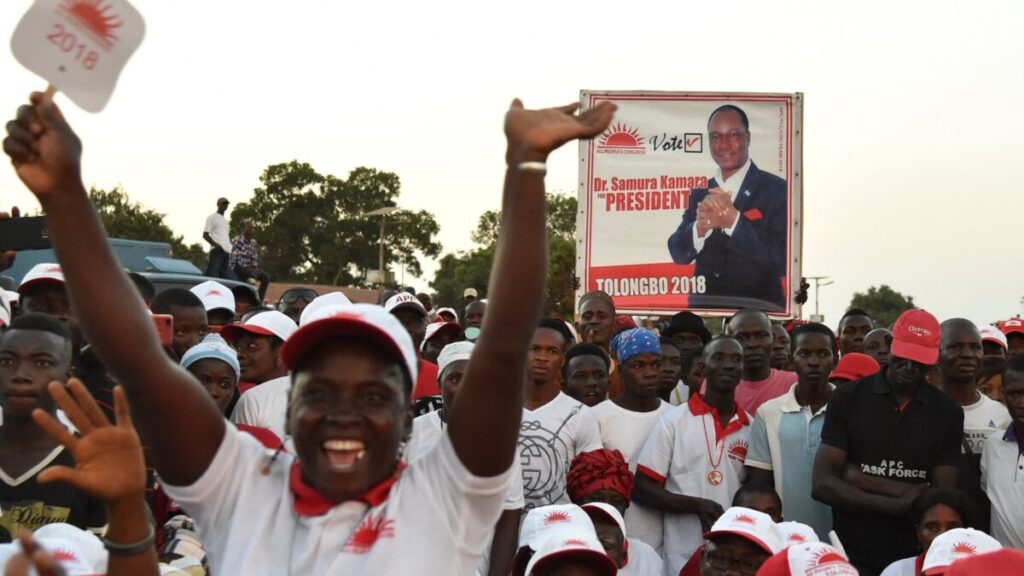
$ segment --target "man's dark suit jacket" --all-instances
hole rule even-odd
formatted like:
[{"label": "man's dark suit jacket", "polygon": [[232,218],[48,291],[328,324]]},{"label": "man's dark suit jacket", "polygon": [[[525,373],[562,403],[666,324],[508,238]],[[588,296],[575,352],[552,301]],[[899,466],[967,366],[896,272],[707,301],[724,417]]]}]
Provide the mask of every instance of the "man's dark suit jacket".
[{"label": "man's dark suit jacket", "polygon": [[[676,264],[689,264],[696,260],[695,276],[705,276],[707,290],[704,295],[690,296],[690,306],[704,308],[740,308],[747,307],[764,308],[768,305],[780,310],[786,308],[782,280],[786,274],[788,213],[786,181],[776,175],[761,171],[752,162],[733,203],[740,215],[731,237],[718,228],[705,237],[703,248],[699,254],[694,250],[693,236],[698,204],[709,194],[708,190],[696,189],[692,191],[681,224],[668,240],[668,247],[673,260]],[[709,189],[718,187],[713,178],[709,183]],[[743,300],[722,300],[723,296]]]}]

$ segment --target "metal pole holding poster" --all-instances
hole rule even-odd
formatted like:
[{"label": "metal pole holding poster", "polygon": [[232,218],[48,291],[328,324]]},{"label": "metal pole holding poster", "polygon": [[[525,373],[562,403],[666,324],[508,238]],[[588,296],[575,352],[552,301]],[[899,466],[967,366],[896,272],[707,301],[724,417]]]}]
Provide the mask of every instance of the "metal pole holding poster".
[{"label": "metal pole holding poster", "polygon": [[742,308],[760,308],[776,319],[790,319],[800,312],[793,296],[800,285],[802,256],[802,94],[599,91],[580,91],[583,110],[607,99],[619,107],[608,130],[592,140],[580,142],[580,160],[577,233],[577,274],[581,282],[577,297],[590,290],[602,290],[613,297],[619,314],[670,315],[685,309],[706,316],[727,316]]}]

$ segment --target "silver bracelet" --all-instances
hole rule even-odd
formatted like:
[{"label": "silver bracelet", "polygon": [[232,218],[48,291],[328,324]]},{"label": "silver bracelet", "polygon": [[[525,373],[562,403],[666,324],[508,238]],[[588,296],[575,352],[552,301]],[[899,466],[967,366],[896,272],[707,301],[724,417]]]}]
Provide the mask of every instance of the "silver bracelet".
[{"label": "silver bracelet", "polygon": [[138,555],[147,551],[153,546],[155,538],[155,533],[153,525],[147,521],[148,534],[144,539],[138,542],[125,544],[113,542],[104,537],[102,540],[105,548],[111,555],[122,557],[129,557]]},{"label": "silver bracelet", "polygon": [[531,172],[541,174],[546,174],[547,168],[545,162],[535,161],[526,161],[518,164],[516,168],[522,172]]}]

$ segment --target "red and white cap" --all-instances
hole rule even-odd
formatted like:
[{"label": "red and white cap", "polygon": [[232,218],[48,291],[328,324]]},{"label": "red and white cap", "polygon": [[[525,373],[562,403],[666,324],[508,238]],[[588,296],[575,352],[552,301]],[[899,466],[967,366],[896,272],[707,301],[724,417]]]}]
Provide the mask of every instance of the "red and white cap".
[{"label": "red and white cap", "polygon": [[414,295],[404,292],[400,292],[387,300],[384,305],[384,310],[390,314],[395,310],[401,308],[407,308],[415,310],[426,316],[427,312],[423,305]]},{"label": "red and white cap", "polygon": [[565,505],[551,505],[538,507],[529,511],[521,524],[519,536],[519,547],[528,546],[536,552],[541,542],[551,535],[552,531],[567,530],[569,526],[575,529],[588,528],[593,530],[593,524],[588,515],[578,505],[569,504]]},{"label": "red and white cap", "polygon": [[614,521],[618,526],[623,535],[624,540],[627,536],[626,527],[623,516],[619,513],[618,509],[611,505],[603,502],[594,502],[581,505],[583,509],[593,520],[595,514],[604,516]]},{"label": "red and white cap", "polygon": [[597,537],[596,532],[589,517],[584,514],[580,523],[559,523],[545,532],[545,537],[536,546],[536,552],[527,564],[525,575],[534,575],[534,571],[560,558],[571,557],[588,560],[599,576],[614,576],[617,572],[617,567],[605,551]]},{"label": "red and white cap", "polygon": [[1003,547],[999,542],[986,533],[970,528],[956,528],[943,533],[934,539],[926,554],[922,567],[923,573],[927,576],[931,576],[945,574],[953,563],[959,560],[999,550]]},{"label": "red and white cap", "polygon": [[352,305],[351,300],[340,291],[336,291],[321,295],[313,299],[303,310],[300,316],[299,322],[299,326],[305,325],[310,317],[317,315],[320,309],[326,307],[332,307]]},{"label": "red and white cap", "polygon": [[29,289],[35,286],[48,283],[53,284],[65,284],[65,277],[59,264],[53,263],[40,263],[31,268],[23,278],[17,289],[18,293],[23,295]]},{"label": "red and white cap", "polygon": [[996,327],[987,325],[979,328],[979,331],[983,342],[992,342],[998,344],[1005,351],[1008,347],[1008,343],[1006,335]]},{"label": "red and white cap", "polygon": [[437,310],[436,316],[439,318],[442,313],[446,313],[450,314],[453,318],[452,322],[458,322],[458,315],[456,311],[452,308],[448,307],[444,307]]},{"label": "red and white cap", "polygon": [[234,324],[222,327],[221,336],[229,342],[234,343],[246,333],[262,336],[275,336],[286,342],[297,332],[297,326],[293,320],[284,314],[276,310],[272,311],[261,312],[251,317],[243,324]]},{"label": "red and white cap", "polygon": [[[107,571],[108,555],[101,542],[95,535],[70,525],[58,523],[44,526],[34,533],[33,537],[40,547],[51,555],[68,576],[103,576]],[[10,559],[23,551],[20,543],[15,542],[0,545],[0,570],[5,569]]]},{"label": "red and white cap", "polygon": [[190,291],[198,297],[202,302],[207,312],[218,309],[224,309],[229,311],[233,314],[235,311],[235,301],[234,294],[229,288],[224,285],[214,281],[206,281],[190,288]]},{"label": "red and white cap", "polygon": [[[281,359],[289,370],[293,369],[304,353],[322,341],[339,336],[355,336],[383,347],[400,359],[405,366],[412,381],[415,382],[418,375],[418,358],[411,338],[398,319],[377,305],[361,304],[323,304],[316,306],[312,314],[302,313],[302,326],[287,339],[281,349]],[[314,305],[312,302],[305,312]]]},{"label": "red and white cap", "polygon": [[1024,319],[1018,318],[1012,318],[1000,323],[998,327],[1005,336],[1013,333],[1024,333]]},{"label": "red and white cap", "polygon": [[793,521],[784,521],[777,524],[783,538],[783,546],[787,547],[795,545],[817,542],[821,542],[814,530],[808,525]]},{"label": "red and white cap", "polygon": [[793,545],[774,555],[763,564],[757,573],[758,576],[857,576],[858,572],[841,552],[829,545],[819,542],[809,542],[811,543]]},{"label": "red and white cap", "polygon": [[424,339],[421,345],[421,351],[425,349],[426,343],[433,337],[439,334],[442,330],[461,335],[462,329],[461,325],[456,322],[447,322],[440,320],[431,323],[427,325]]},{"label": "red and white cap", "polygon": [[918,363],[930,366],[937,362],[939,355],[940,333],[940,325],[938,321],[933,315],[922,309],[912,309],[904,312],[900,315],[893,326],[893,340],[891,346],[891,354],[896,357],[911,360]]},{"label": "red and white cap", "polygon": [[1003,548],[998,551],[983,554],[955,561],[947,572],[947,576],[991,576],[995,574],[1024,574],[1024,552],[1010,548]]},{"label": "red and white cap", "polygon": [[704,534],[704,539],[710,539],[718,535],[726,534],[739,536],[752,542],[771,554],[775,554],[784,548],[782,532],[769,515],[749,508],[735,506],[725,510],[709,531]]}]

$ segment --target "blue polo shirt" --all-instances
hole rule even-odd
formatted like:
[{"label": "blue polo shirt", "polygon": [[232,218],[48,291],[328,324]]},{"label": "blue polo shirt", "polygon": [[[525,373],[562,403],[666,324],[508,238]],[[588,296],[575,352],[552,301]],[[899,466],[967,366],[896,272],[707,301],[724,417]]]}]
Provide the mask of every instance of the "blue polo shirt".
[{"label": "blue polo shirt", "polygon": [[812,499],[812,473],[815,456],[821,441],[821,433],[827,405],[812,414],[809,406],[801,406],[796,400],[794,384],[785,394],[761,405],[751,428],[750,446],[745,463],[749,467],[772,471],[776,489],[781,497],[784,519],[810,525],[822,541],[827,541],[829,531],[832,530],[832,515],[830,506]]}]

